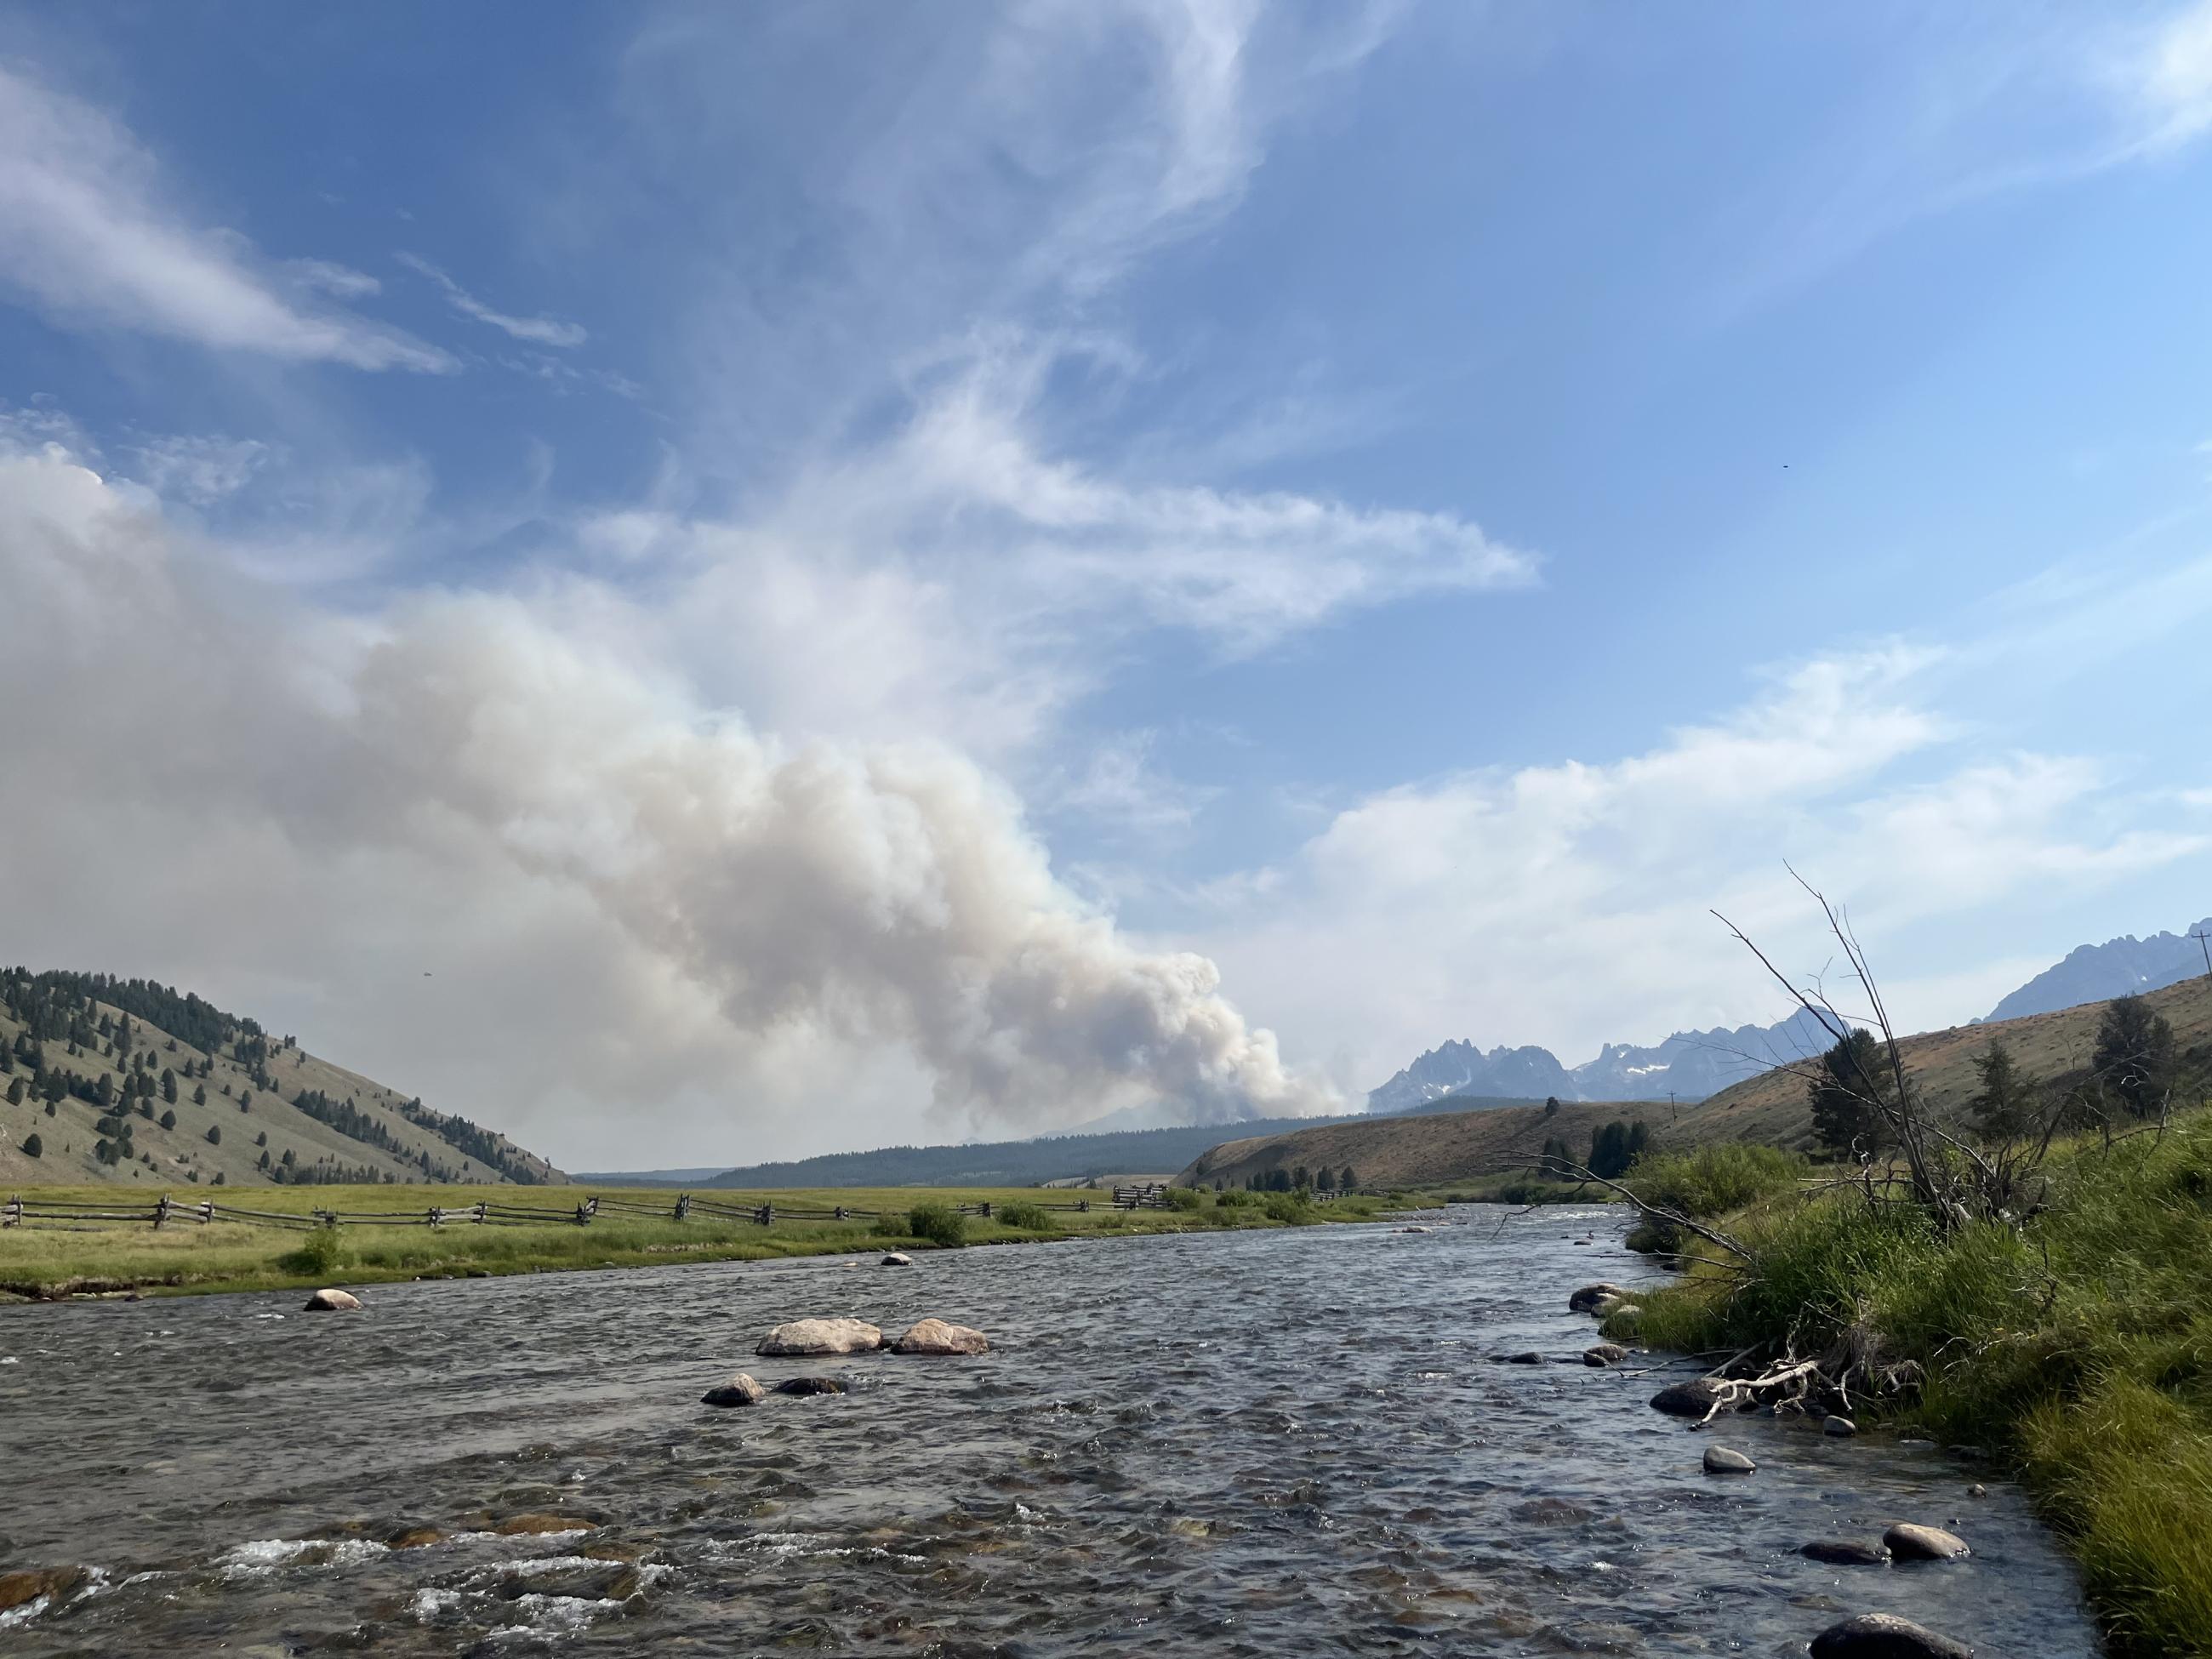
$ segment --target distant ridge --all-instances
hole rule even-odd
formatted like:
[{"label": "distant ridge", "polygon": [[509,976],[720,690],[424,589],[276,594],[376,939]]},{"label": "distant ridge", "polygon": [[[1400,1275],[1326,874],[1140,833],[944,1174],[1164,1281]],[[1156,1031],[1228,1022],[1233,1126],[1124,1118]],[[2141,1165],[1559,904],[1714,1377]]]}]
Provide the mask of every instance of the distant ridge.
[{"label": "distant ridge", "polygon": [[1023,1186],[1050,1182],[1142,1173],[1172,1174],[1230,1133],[1264,1135],[1347,1121],[1340,1117],[1300,1117],[1062,1136],[1027,1140],[935,1146],[898,1146],[730,1169],[700,1184],[720,1188],[760,1189],[918,1186]]},{"label": "distant ridge", "polygon": [[2212,917],[2178,933],[2161,932],[2142,940],[2127,935],[2097,945],[2083,945],[2000,1001],[1985,1018],[1991,1022],[2052,1012],[2084,1003],[2160,989],[2208,971],[2202,945],[2190,933],[2212,933]]}]

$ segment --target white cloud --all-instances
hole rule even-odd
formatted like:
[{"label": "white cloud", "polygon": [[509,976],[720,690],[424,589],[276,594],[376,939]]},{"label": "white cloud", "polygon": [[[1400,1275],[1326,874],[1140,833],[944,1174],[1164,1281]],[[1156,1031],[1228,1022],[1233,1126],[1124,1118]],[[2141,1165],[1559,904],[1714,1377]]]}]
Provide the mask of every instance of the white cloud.
[{"label": "white cloud", "polygon": [[2138,112],[2147,147],[2163,149],[2190,142],[2212,129],[2212,0],[2197,0],[2172,12],[2149,33],[2122,81]]},{"label": "white cloud", "polygon": [[382,285],[375,277],[338,263],[305,258],[285,261],[284,270],[298,283],[347,301],[380,294]]},{"label": "white cloud", "polygon": [[498,330],[520,341],[556,348],[580,346],[589,337],[581,325],[544,316],[520,317],[498,312],[478,300],[438,267],[411,253],[402,252],[395,256],[400,263],[432,281],[442,289],[454,311]]},{"label": "white cloud", "polygon": [[1609,1040],[1653,1041],[1671,1030],[1776,1019],[1785,1012],[1758,968],[1708,913],[1720,909],[1797,975],[1818,973],[1833,953],[1785,860],[1851,908],[1907,1026],[1948,1024],[1984,1012],[1990,972],[1918,971],[1882,946],[1933,918],[1968,921],[2027,895],[2091,892],[2126,875],[2172,866],[2212,848],[2201,827],[2163,824],[2153,805],[2120,793],[2098,765],[2068,757],[1965,753],[1942,764],[1966,735],[1920,704],[1934,659],[1893,649],[1810,661],[1726,719],[1676,732],[1646,752],[1617,760],[1470,774],[1386,792],[1348,808],[1266,881],[1221,890],[1224,918],[1201,935],[1245,1002],[1294,1036],[1299,1052],[1343,1054],[1340,1085],[1361,1091],[1446,1036],[1544,1044],[1573,1064]]},{"label": "white cloud", "polygon": [[335,362],[361,368],[444,372],[457,366],[443,351],[350,313],[303,304],[280,293],[281,273],[268,273],[244,239],[187,224],[171,205],[175,193],[151,156],[124,126],[92,106],[41,84],[21,70],[0,64],[0,281],[58,323],[112,327],[291,361]]}]

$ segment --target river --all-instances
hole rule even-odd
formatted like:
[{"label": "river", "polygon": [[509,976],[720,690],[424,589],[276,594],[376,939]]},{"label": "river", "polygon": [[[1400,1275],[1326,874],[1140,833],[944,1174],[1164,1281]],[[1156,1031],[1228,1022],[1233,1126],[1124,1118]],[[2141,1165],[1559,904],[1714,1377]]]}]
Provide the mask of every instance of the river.
[{"label": "river", "polygon": [[[1619,1212],[1465,1208],[1428,1235],[1352,1225],[924,1254],[906,1271],[823,1259],[371,1286],[359,1314],[305,1316],[297,1293],[0,1308],[0,1565],[90,1568],[69,1591],[0,1614],[0,1651],[14,1654],[422,1654],[1052,1656],[1199,1649],[1211,1654],[1790,1655],[1846,1613],[1893,1611],[1995,1654],[2063,1659],[2101,1651],[2069,1564],[2015,1491],[1948,1451],[1746,1416],[1697,1433],[1645,1405],[1666,1376],[1592,1370],[1577,1362],[1594,1326],[1565,1309],[1577,1284],[1656,1277],[1618,1245]],[[853,1312],[893,1330],[931,1313],[985,1328],[995,1350],[982,1358],[755,1359],[758,1333],[784,1318]],[[1963,1562],[1871,1568],[1822,1567],[1795,1553],[1811,1538],[1875,1535],[1893,1519],[1958,1530],[1975,1551]],[[697,1397],[740,1368],[769,1383],[802,1373],[847,1377],[851,1393],[715,1412]],[[1750,1453],[1757,1474],[1706,1476],[1698,1454],[1716,1440]],[[408,1527],[443,1534],[421,1547],[386,1547]],[[557,1531],[501,1536],[519,1515]],[[1533,1348],[1556,1364],[1497,1364]]]}]

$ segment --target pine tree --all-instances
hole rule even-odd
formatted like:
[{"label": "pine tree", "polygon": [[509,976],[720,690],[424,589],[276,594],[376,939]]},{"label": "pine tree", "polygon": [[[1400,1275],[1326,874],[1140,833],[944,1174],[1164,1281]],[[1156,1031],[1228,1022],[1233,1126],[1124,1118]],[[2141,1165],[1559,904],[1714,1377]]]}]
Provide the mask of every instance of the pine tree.
[{"label": "pine tree", "polygon": [[43,1156],[43,1143],[40,1134],[33,1133],[26,1137],[21,1144],[21,1149],[27,1157],[36,1159]]},{"label": "pine tree", "polygon": [[1853,1158],[1877,1149],[1888,1139],[1888,1125],[1880,1108],[1889,1100],[1889,1091],[1883,1086],[1881,1047],[1870,1031],[1860,1027],[1850,1031],[1824,1054],[1820,1072],[1808,1082],[1808,1095],[1817,1140],[1836,1156]]},{"label": "pine tree", "polygon": [[210,1145],[220,1145],[222,1138],[220,1125],[210,1125],[206,1132],[205,1139]]},{"label": "pine tree", "polygon": [[21,1104],[24,1100],[27,1091],[26,1080],[20,1075],[12,1079],[8,1087],[6,1097],[9,1104]]},{"label": "pine tree", "polygon": [[1317,1190],[1324,1192],[1333,1191],[1335,1187],[1335,1178],[1334,1171],[1327,1166],[1322,1166],[1315,1176],[1315,1184]]},{"label": "pine tree", "polygon": [[175,1073],[171,1069],[164,1068],[161,1074],[160,1088],[163,1099],[173,1105],[179,1100],[179,1085]]},{"label": "pine tree", "polygon": [[1350,1192],[1355,1189],[1358,1184],[1354,1167],[1347,1164],[1341,1170],[1339,1179],[1339,1190],[1345,1192]]},{"label": "pine tree", "polygon": [[2138,1116],[2151,1116],[2161,1108],[2173,1080],[2176,1054],[2173,1033],[2168,1020],[2154,1012],[2141,996],[2124,996],[2110,1002],[2101,1019],[2092,1058],[2093,1073]]},{"label": "pine tree", "polygon": [[193,1104],[204,1107],[207,1103],[207,1096],[204,1085],[196,1085],[192,1097]]},{"label": "pine tree", "polygon": [[2002,1042],[1993,1040],[1986,1051],[1973,1060],[1981,1087],[1966,1103],[1984,1136],[1992,1141],[2012,1139],[2026,1132],[2033,1121],[2040,1082],[2021,1069]]},{"label": "pine tree", "polygon": [[159,1121],[161,1127],[165,1130],[173,1131],[177,1123],[176,1115],[173,1109],[166,1109],[161,1115]]}]

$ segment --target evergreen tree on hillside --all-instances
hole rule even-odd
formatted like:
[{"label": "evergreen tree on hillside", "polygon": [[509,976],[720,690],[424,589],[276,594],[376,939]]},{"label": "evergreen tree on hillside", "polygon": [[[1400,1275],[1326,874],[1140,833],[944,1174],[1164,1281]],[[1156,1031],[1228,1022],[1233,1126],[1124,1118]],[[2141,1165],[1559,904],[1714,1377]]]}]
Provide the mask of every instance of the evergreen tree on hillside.
[{"label": "evergreen tree on hillside", "polygon": [[1816,1139],[1824,1148],[1838,1157],[1853,1158],[1875,1151],[1887,1141],[1889,1126],[1880,1108],[1892,1092],[1884,1085],[1885,1060],[1879,1041],[1865,1028],[1856,1028],[1838,1042],[1823,1057],[1818,1072],[1808,1083],[1808,1094]]},{"label": "evergreen tree on hillside", "polygon": [[43,1143],[40,1135],[34,1132],[25,1138],[21,1144],[21,1150],[27,1157],[36,1159],[43,1156]]},{"label": "evergreen tree on hillside", "polygon": [[2173,1082],[2176,1065],[2175,1042],[2171,1024],[2140,996],[2125,996],[2110,1002],[2100,1021],[2091,1064],[2095,1078],[2139,1117],[2159,1112]]},{"label": "evergreen tree on hillside", "polygon": [[1335,1187],[1334,1171],[1324,1164],[1316,1174],[1315,1183],[1316,1190],[1323,1192],[1332,1192]]},{"label": "evergreen tree on hillside", "polygon": [[192,1097],[193,1103],[198,1106],[205,1106],[207,1103],[206,1091],[203,1084],[195,1087]]},{"label": "evergreen tree on hillside", "polygon": [[163,1111],[159,1120],[160,1127],[165,1130],[173,1131],[178,1121],[173,1109]]},{"label": "evergreen tree on hillside", "polygon": [[1347,1164],[1341,1170],[1339,1179],[1339,1187],[1340,1191],[1350,1192],[1357,1188],[1358,1182],[1354,1167]]},{"label": "evergreen tree on hillside", "polygon": [[210,1145],[220,1145],[222,1137],[220,1125],[210,1125],[206,1132],[205,1139]]},{"label": "evergreen tree on hillside", "polygon": [[179,1084],[174,1070],[165,1068],[161,1074],[161,1091],[164,1101],[173,1105],[179,1099]]},{"label": "evergreen tree on hillside", "polygon": [[2041,1087],[2040,1081],[2022,1070],[2002,1041],[1993,1040],[1986,1051],[1973,1060],[1980,1086],[1966,1104],[1984,1137],[1993,1141],[2009,1140],[2026,1133],[2034,1120],[2037,1101]]},{"label": "evergreen tree on hillside", "polygon": [[8,1085],[6,1097],[9,1104],[21,1104],[27,1091],[26,1079],[21,1076],[15,1076]]}]

